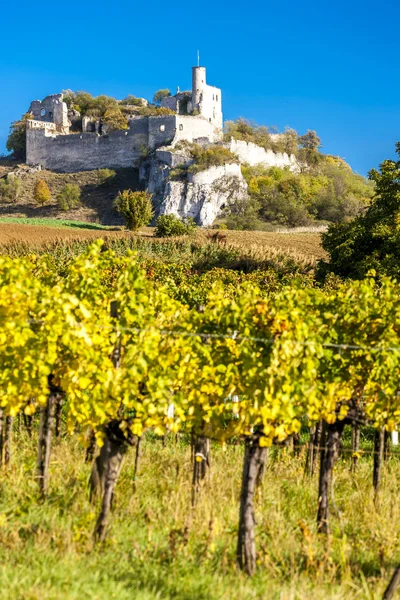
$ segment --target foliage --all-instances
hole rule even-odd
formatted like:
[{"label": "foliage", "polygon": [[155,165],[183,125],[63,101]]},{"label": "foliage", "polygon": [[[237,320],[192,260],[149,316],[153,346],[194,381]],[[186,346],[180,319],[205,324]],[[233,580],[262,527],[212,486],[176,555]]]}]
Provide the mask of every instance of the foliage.
[{"label": "foliage", "polygon": [[20,120],[12,122],[10,128],[10,132],[6,143],[6,147],[9,152],[11,152],[14,157],[19,160],[25,161],[26,157],[26,124],[28,120],[32,119],[31,113],[25,113]]},{"label": "foliage", "polygon": [[107,126],[107,130],[114,131],[125,130],[129,129],[129,125],[128,121],[126,117],[122,112],[119,106],[117,104],[116,106],[112,106],[106,109],[102,118],[103,124]]},{"label": "foliage", "polygon": [[157,106],[153,106],[149,105],[151,106],[147,106],[139,107],[135,113],[141,116],[164,116],[175,115],[174,111],[165,107]]},{"label": "foliage", "polygon": [[75,93],[68,89],[62,97],[69,107],[75,109],[83,116],[87,116],[102,120],[111,130],[124,130],[128,129],[128,122],[125,115],[122,110],[120,105],[116,99],[105,95],[100,95],[94,98],[89,92],[79,91]]},{"label": "foliage", "polygon": [[[320,273],[323,274],[329,271],[345,277],[362,278],[372,269],[378,274],[389,274],[398,277],[400,273],[400,176],[400,160],[385,160],[380,166],[379,171],[371,170],[369,174],[370,179],[375,183],[375,197],[365,213],[358,216],[350,223],[343,223],[332,226],[323,236],[323,246],[330,256],[329,264],[322,262],[320,266]],[[400,158],[400,143],[396,143],[397,154]]]},{"label": "foliage", "polygon": [[120,104],[125,105],[139,106],[143,106],[143,100],[140,98],[133,96],[135,95],[128,94],[120,103]]},{"label": "foliage", "polygon": [[155,237],[167,237],[189,235],[195,231],[196,227],[194,220],[191,218],[184,220],[182,220],[174,215],[171,214],[167,215],[162,215],[157,218],[156,224]]},{"label": "foliage", "polygon": [[35,183],[34,190],[34,199],[38,204],[42,205],[50,201],[51,197],[51,193],[49,188],[45,180],[41,179],[37,179]]},{"label": "foliage", "polygon": [[167,97],[171,96],[170,90],[168,89],[159,89],[154,95],[153,100],[156,105],[160,106],[162,99]]},{"label": "foliage", "polygon": [[[300,173],[294,173],[285,168],[272,167],[268,169],[259,164],[253,167],[243,166],[242,172],[248,184],[248,192],[251,200],[249,204],[249,213],[261,223],[257,227],[264,223],[293,227],[310,225],[313,221],[343,222],[355,217],[367,206],[373,194],[373,186],[362,177],[352,172],[344,161],[328,156],[326,159],[321,155],[318,165]],[[245,202],[239,200],[229,208],[231,227],[242,212],[241,204],[245,207]]]},{"label": "foliage", "polygon": [[60,192],[57,197],[57,201],[58,205],[61,210],[66,211],[76,208],[79,208],[81,204],[80,202],[81,190],[78,184],[71,184],[69,183],[64,186]]},{"label": "foliage", "polygon": [[138,191],[134,192],[128,189],[119,193],[114,204],[120,214],[121,213],[125,219],[127,228],[130,230],[135,231],[144,226],[149,224],[153,216],[153,209],[151,200],[151,196],[148,192]]},{"label": "foliage", "polygon": [[13,203],[17,202],[21,192],[22,186],[22,180],[18,177],[9,174],[8,176],[0,179],[0,201],[6,203],[8,202]]},{"label": "foliage", "polygon": [[231,163],[238,162],[238,157],[223,146],[215,145],[207,147],[203,147],[193,143],[190,148],[190,153],[194,161],[188,168],[189,172],[196,173],[207,169],[214,166],[222,166]]},{"label": "foliage", "polygon": [[114,170],[106,168],[102,168],[104,169],[99,169],[97,173],[98,175],[98,184],[101,185],[105,184],[105,183],[109,184],[114,178],[116,176],[116,172]]}]

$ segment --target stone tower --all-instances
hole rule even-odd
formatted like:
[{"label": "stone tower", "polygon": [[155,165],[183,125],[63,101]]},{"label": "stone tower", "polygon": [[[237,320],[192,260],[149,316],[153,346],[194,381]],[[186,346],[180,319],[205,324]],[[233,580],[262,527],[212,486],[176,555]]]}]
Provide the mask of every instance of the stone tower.
[{"label": "stone tower", "polygon": [[222,109],[222,98],[221,89],[206,84],[206,68],[201,66],[196,66],[192,68],[192,108],[214,125],[215,128],[222,131],[223,124]]}]

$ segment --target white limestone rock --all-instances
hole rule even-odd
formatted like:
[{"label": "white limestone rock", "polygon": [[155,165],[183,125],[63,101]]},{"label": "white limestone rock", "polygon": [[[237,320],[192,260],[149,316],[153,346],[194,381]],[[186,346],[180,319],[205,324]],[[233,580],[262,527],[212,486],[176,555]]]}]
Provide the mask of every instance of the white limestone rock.
[{"label": "white limestone rock", "polygon": [[177,162],[163,155],[163,161],[159,160],[161,155],[141,170],[141,179],[146,181],[148,189],[152,195],[157,215],[166,214],[173,214],[181,218],[193,217],[198,225],[207,227],[211,225],[223,209],[231,202],[238,198],[247,197],[247,185],[242,175],[239,162],[213,167],[195,174],[188,173],[186,178],[182,180],[170,180],[169,175],[171,169],[169,165]]}]

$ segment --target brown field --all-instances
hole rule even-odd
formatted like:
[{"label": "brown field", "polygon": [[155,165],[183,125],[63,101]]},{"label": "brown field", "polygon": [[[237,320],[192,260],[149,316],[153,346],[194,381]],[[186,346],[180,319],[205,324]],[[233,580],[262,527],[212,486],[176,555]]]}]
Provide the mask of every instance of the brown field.
[{"label": "brown field", "polygon": [[61,240],[69,240],[94,239],[112,236],[123,236],[130,235],[126,232],[118,231],[95,230],[75,228],[60,228],[41,225],[11,224],[13,223],[0,223],[0,244],[2,246],[19,242],[34,244],[41,244]]},{"label": "brown field", "polygon": [[[266,258],[284,254],[297,262],[305,262],[313,264],[320,258],[325,258],[326,254],[322,248],[320,234],[314,233],[276,233],[252,231],[222,231],[223,235],[226,235],[226,245],[240,249],[252,258],[262,260]],[[122,237],[133,235],[144,238],[153,238],[154,229],[149,227],[144,228],[136,234],[121,230],[116,231],[108,230],[94,230],[75,227],[70,228],[39,225],[0,223],[0,245],[5,246],[19,242],[28,243],[34,245],[38,245],[59,240],[84,240],[101,238]],[[210,243],[207,230],[199,230],[193,238],[186,239],[202,244]],[[160,239],[160,243],[166,240]]]}]

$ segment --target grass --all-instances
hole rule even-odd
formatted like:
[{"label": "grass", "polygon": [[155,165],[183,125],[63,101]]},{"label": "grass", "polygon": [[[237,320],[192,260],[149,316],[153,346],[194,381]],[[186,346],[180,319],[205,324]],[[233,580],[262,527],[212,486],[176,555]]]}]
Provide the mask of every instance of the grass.
[{"label": "grass", "polygon": [[75,440],[64,438],[54,448],[51,465],[51,490],[47,501],[39,503],[34,476],[36,441],[16,432],[12,467],[0,475],[0,598],[6,600],[66,600],[114,598],[118,600],[237,600],[309,600],[379,599],[395,563],[400,561],[398,542],[400,526],[400,506],[398,500],[399,460],[392,457],[386,468],[380,507],[374,504],[372,490],[372,462],[370,457],[362,458],[356,475],[350,474],[349,463],[342,457],[335,470],[335,501],[331,518],[332,532],[328,539],[316,534],[317,480],[303,479],[304,453],[294,455],[281,447],[270,450],[267,471],[256,501],[258,565],[256,576],[251,580],[236,569],[235,558],[242,452],[242,446],[213,447],[211,476],[202,489],[195,511],[190,509],[191,477],[190,447],[181,439],[169,438],[164,448],[160,440],[148,436],[144,443],[139,476],[133,491],[134,451],[128,454],[118,485],[108,539],[104,547],[93,548],[92,535],[97,509],[88,502],[87,484],[91,467],[83,462],[84,452]]},{"label": "grass", "polygon": [[[316,259],[300,252],[277,248],[273,246],[252,244],[248,246],[246,241],[220,245],[210,242],[202,231],[197,237],[189,237],[161,239],[150,237],[147,230],[143,235],[134,235],[122,232],[109,232],[105,238],[107,247],[115,251],[117,255],[125,255],[129,249],[138,251],[139,259],[160,261],[164,263],[176,263],[194,271],[203,272],[215,267],[230,269],[247,273],[256,270],[274,270],[280,277],[298,275],[305,275],[310,283]],[[43,238],[35,242],[35,236],[31,236],[28,241],[20,242],[13,240],[3,246],[1,251],[12,256],[26,255],[35,252],[39,254],[50,254],[56,262],[63,264],[84,250],[90,242],[86,239],[71,239],[46,242]],[[101,232],[81,232],[88,236],[101,236]],[[40,235],[40,226],[37,231]]]},{"label": "grass", "polygon": [[25,217],[0,217],[0,224],[5,223],[14,224],[31,225],[61,228],[77,228],[82,229],[105,230],[111,230],[115,229],[108,226],[82,221],[77,221],[65,219],[32,217],[31,218]]}]

